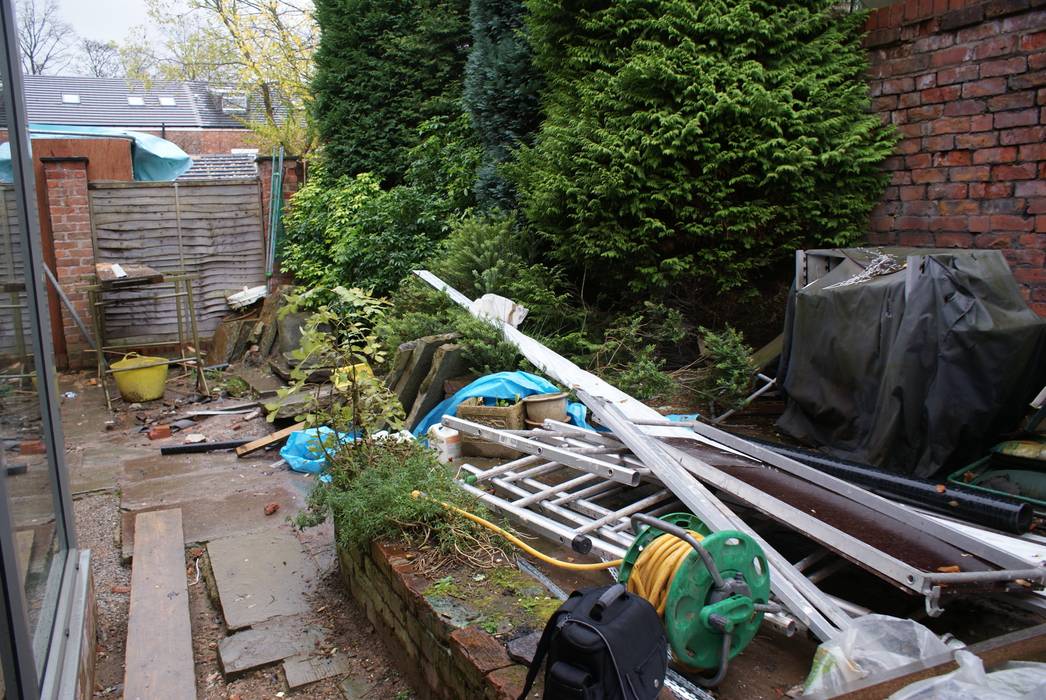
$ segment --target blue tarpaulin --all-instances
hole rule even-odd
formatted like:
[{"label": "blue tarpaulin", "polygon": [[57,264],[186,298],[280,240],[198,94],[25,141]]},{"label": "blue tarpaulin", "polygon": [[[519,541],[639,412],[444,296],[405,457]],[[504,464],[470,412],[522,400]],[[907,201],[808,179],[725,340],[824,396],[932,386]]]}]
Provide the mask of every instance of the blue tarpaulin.
[{"label": "blue tarpaulin", "polygon": [[[175,144],[152,134],[120,128],[38,124],[29,124],[30,139],[45,138],[69,138],[114,137],[131,139],[133,178],[137,181],[169,181],[177,178],[191,167],[192,159]],[[0,145],[0,182],[12,182],[10,144],[6,142]]]},{"label": "blue tarpaulin", "polygon": [[357,436],[353,433],[339,433],[327,426],[292,432],[280,451],[280,455],[294,471],[317,474],[323,471],[326,465],[326,452],[334,452],[338,447],[339,442],[343,444],[353,441]]},{"label": "blue tarpaulin", "polygon": [[[459,404],[466,399],[482,397],[487,405],[494,405],[498,399],[512,400],[536,394],[559,393],[560,389],[541,377],[520,371],[498,373],[479,378],[436,406],[415,428],[414,435],[419,438],[424,437],[431,426],[440,422],[444,415],[455,415]],[[567,411],[572,423],[591,430],[591,426],[586,422],[586,409],[582,403],[570,402]]]}]

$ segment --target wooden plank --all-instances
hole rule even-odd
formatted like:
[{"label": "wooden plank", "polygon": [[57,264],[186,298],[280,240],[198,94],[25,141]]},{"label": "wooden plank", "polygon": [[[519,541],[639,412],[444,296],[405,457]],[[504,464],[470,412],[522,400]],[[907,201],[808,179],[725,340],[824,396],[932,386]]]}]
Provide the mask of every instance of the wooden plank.
[{"label": "wooden plank", "polygon": [[16,532],[17,553],[18,558],[19,578],[24,589],[26,583],[34,539],[34,530],[29,529],[27,530],[21,530]]},{"label": "wooden plank", "polygon": [[183,539],[182,516],[180,508],[138,513],[135,524],[135,554],[132,575],[125,662],[125,677],[123,697],[129,700],[191,700],[196,697],[195,678]]},{"label": "wooden plank", "polygon": [[271,445],[282,441],[286,439],[294,432],[305,429],[305,422],[300,422],[293,425],[273,433],[267,436],[251,442],[236,449],[237,457],[243,457]]}]

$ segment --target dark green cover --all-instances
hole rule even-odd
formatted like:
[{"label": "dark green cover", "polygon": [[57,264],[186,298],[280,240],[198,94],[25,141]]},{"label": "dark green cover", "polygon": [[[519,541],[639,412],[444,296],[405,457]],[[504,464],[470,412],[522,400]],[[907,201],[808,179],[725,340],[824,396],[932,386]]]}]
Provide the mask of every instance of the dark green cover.
[{"label": "dark green cover", "polygon": [[[896,472],[926,478],[945,467],[954,468],[982,456],[1002,432],[1014,428],[1030,402],[1046,382],[1046,323],[1027,306],[1002,254],[996,250],[932,251],[914,249],[844,250],[847,259],[825,277],[798,290],[790,297],[780,375],[788,406],[776,425],[783,431],[830,454]],[[881,254],[889,255],[903,269],[844,285]]]}]

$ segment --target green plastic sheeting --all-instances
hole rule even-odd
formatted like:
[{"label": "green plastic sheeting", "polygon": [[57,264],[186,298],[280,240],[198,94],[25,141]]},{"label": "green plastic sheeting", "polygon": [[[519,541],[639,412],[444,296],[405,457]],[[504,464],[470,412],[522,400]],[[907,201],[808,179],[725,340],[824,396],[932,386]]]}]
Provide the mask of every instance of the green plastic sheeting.
[{"label": "green plastic sheeting", "polygon": [[[192,159],[174,143],[148,133],[119,128],[71,126],[63,125],[29,124],[29,131],[32,139],[45,138],[103,138],[108,137],[127,138],[132,140],[132,164],[134,181],[171,181],[192,167]],[[0,144],[0,182],[12,182],[12,175],[9,143]]]}]

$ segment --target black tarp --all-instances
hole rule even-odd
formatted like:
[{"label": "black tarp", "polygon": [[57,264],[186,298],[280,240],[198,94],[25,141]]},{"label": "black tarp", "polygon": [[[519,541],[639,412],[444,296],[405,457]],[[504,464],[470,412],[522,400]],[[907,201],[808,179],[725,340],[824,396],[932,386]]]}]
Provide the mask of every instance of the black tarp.
[{"label": "black tarp", "polygon": [[[1046,322],[1028,308],[1000,251],[933,251],[907,249],[843,250],[844,260],[826,276],[790,294],[779,379],[788,404],[777,425],[783,431],[830,454],[904,474],[927,478],[943,468],[961,466],[983,455],[1000,433],[1013,428],[1046,381]],[[882,275],[867,275],[868,266],[887,269]]]}]

